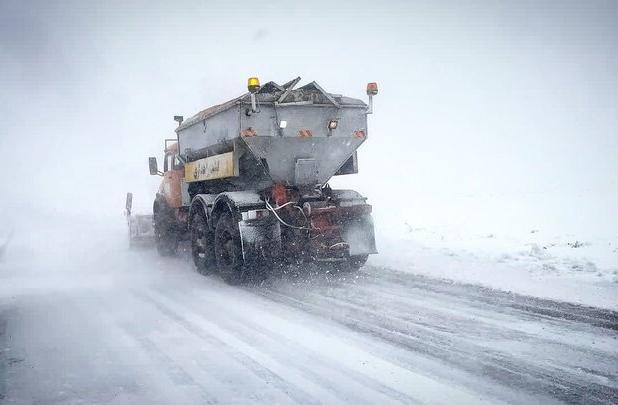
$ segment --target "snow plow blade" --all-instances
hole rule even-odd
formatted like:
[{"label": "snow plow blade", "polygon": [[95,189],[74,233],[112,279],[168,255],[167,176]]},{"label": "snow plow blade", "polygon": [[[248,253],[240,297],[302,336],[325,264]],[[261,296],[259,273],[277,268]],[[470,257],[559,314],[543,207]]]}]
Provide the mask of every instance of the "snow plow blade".
[{"label": "snow plow blade", "polygon": [[125,214],[127,219],[129,242],[129,247],[134,247],[140,245],[151,245],[154,241],[154,236],[153,216],[146,214],[134,214],[131,212],[132,206],[132,193],[128,192],[126,198],[126,209]]}]

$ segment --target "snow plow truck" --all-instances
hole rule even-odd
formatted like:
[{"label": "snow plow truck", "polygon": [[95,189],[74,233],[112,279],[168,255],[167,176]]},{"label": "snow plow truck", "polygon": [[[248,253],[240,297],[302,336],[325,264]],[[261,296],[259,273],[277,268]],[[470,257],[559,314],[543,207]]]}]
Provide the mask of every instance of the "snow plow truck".
[{"label": "snow plow truck", "polygon": [[356,191],[331,189],[327,183],[332,176],[358,173],[357,149],[368,138],[367,115],[372,113],[372,98],[379,90],[374,82],[367,85],[368,105],[360,100],[326,92],[315,81],[297,88],[300,77],[281,85],[271,81],[261,86],[257,78],[248,78],[248,93],[224,103],[207,108],[185,121],[181,115],[173,118],[178,122],[175,139],[165,139],[163,170],[159,170],[156,158],[149,158],[150,174],[163,177],[153,205],[153,220],[157,250],[162,255],[175,255],[180,240],[190,240],[193,260],[200,273],[218,271],[226,282],[236,284],[251,278],[259,272],[274,266],[307,262],[325,262],[344,271],[353,271],[363,266],[370,254],[377,253],[370,204]]}]

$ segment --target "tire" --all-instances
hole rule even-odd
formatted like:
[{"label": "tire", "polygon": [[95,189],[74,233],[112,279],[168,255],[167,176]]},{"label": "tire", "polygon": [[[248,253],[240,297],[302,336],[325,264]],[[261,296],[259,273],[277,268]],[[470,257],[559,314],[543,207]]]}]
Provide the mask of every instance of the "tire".
[{"label": "tire", "polygon": [[219,219],[216,226],[214,238],[215,242],[215,257],[217,269],[226,283],[233,285],[239,284],[247,280],[248,270],[243,262],[242,249],[238,223],[234,221],[229,213],[224,213]]},{"label": "tire", "polygon": [[174,223],[169,214],[164,211],[155,213],[154,222],[154,227],[157,251],[162,256],[172,256],[176,255],[178,247],[178,238],[176,233],[174,230]]},{"label": "tire", "polygon": [[216,264],[215,259],[214,233],[209,229],[205,215],[203,212],[198,212],[193,215],[191,222],[191,244],[193,260],[197,270],[201,274],[209,274]]}]

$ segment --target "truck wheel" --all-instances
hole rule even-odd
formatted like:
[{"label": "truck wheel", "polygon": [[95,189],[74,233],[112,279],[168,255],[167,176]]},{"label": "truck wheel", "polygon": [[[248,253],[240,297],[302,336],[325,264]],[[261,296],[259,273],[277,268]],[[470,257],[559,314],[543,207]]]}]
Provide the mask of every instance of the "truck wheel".
[{"label": "truck wheel", "polygon": [[226,213],[219,218],[216,226],[214,238],[215,240],[215,257],[218,270],[225,281],[229,284],[236,285],[246,280],[246,270],[243,261],[241,242],[239,228],[237,222],[233,220],[230,214]]},{"label": "truck wheel", "polygon": [[173,256],[176,254],[178,246],[178,239],[173,231],[169,220],[168,220],[162,215],[160,214],[155,216],[154,226],[157,251],[162,256]]},{"label": "truck wheel", "polygon": [[209,228],[204,213],[198,212],[192,217],[191,224],[191,243],[193,260],[198,272],[201,274],[207,274],[213,267],[215,263],[214,234]]},{"label": "truck wheel", "polygon": [[174,236],[167,233],[159,233],[159,231],[156,235],[156,244],[159,255],[164,256],[175,256],[177,252],[178,244],[178,240]]}]

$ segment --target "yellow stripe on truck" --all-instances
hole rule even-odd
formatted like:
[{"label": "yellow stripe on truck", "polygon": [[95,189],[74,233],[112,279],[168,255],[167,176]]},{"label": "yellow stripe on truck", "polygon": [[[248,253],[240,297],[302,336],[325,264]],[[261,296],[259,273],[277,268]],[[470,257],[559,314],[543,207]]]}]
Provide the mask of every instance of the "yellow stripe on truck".
[{"label": "yellow stripe on truck", "polygon": [[192,182],[216,179],[236,176],[235,175],[234,160],[234,152],[225,153],[208,157],[191,162],[185,163],[185,182]]}]

